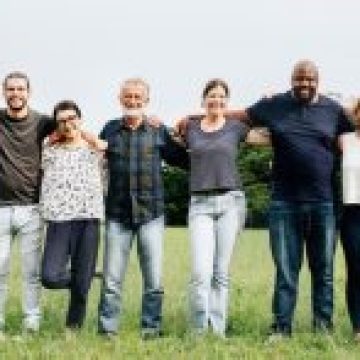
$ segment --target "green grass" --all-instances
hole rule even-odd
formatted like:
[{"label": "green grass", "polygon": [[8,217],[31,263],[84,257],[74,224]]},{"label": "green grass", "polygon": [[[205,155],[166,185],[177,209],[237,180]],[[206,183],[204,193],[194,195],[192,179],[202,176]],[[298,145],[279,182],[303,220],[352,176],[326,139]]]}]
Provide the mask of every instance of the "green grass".
[{"label": "green grass", "polygon": [[99,280],[94,280],[91,292],[86,323],[81,332],[70,339],[65,339],[64,330],[64,322],[67,303],[67,293],[59,291],[43,291],[42,301],[44,317],[39,335],[18,339],[16,335],[21,332],[21,305],[20,301],[21,281],[16,248],[15,246],[7,307],[7,340],[0,344],[0,359],[172,359],[360,359],[360,346],[351,342],[351,330],[344,303],[344,264],[342,250],[338,246],[336,266],[336,292],[335,331],[332,337],[311,334],[310,299],[310,287],[309,276],[306,265],[301,275],[299,298],[294,326],[294,334],[293,339],[269,346],[263,343],[271,320],[271,301],[273,282],[273,268],[268,245],[268,235],[266,231],[246,231],[237,243],[233,256],[231,272],[232,278],[229,315],[230,333],[226,340],[218,339],[210,334],[200,339],[193,339],[187,332],[187,286],[189,277],[188,248],[187,230],[178,228],[169,228],[166,233],[165,246],[164,273],[165,300],[164,309],[164,338],[145,342],[139,338],[139,318],[141,286],[140,276],[135,251],[133,250],[125,284],[124,299],[124,311],[121,318],[121,330],[114,341],[109,341],[97,335],[97,307],[99,296]]}]

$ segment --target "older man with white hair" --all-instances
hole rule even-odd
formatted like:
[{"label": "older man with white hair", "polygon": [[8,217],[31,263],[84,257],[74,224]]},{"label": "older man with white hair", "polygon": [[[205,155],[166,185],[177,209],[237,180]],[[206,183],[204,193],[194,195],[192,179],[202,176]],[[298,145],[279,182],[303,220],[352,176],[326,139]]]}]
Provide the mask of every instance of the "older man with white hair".
[{"label": "older man with white hair", "polygon": [[154,126],[150,124],[145,113],[145,108],[149,101],[149,86],[141,79],[133,78],[125,81],[120,88],[119,100],[124,116],[109,121],[102,130],[100,137],[103,141],[108,163],[109,181],[106,203],[106,228],[104,266],[104,277],[99,308],[99,332],[108,335],[116,334],[118,327],[118,316],[121,306],[121,291],[128,260],[134,237],[137,237],[137,246],[143,281],[143,289],[141,327],[143,338],[159,336],[161,332],[161,319],[163,292],[161,283],[164,224],[164,191],[162,181],[162,161],[185,168],[188,166],[188,157],[185,149],[174,141],[164,125]]}]

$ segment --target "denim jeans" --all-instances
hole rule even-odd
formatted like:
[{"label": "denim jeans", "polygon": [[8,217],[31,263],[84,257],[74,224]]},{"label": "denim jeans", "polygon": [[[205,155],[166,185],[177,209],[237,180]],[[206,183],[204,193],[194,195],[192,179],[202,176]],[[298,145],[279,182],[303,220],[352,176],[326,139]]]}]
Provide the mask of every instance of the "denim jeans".
[{"label": "denim jeans", "polygon": [[118,316],[121,311],[121,295],[124,278],[131,248],[135,234],[137,238],[137,244],[138,256],[142,273],[143,287],[141,325],[142,329],[152,329],[160,332],[161,323],[163,290],[161,286],[162,260],[164,225],[164,217],[161,216],[149,222],[132,229],[127,228],[121,223],[111,220],[107,220],[106,227],[105,249],[104,260],[104,276],[99,307],[99,332],[108,333],[116,333],[118,329]]},{"label": "denim jeans", "polygon": [[273,301],[273,313],[274,319],[273,330],[285,333],[291,333],[293,316],[296,302],[298,287],[298,278],[302,263],[304,242],[305,243],[311,277],[313,329],[332,328],[333,302],[333,262],[336,242],[335,238],[336,228],[334,212],[334,206],[332,202],[300,202],[272,201],[270,208],[270,242],[272,254],[276,270],[276,274]]},{"label": "denim jeans", "polygon": [[229,265],[238,230],[244,227],[246,207],[244,194],[240,191],[229,191],[223,194],[215,195],[191,195],[188,221],[190,234],[191,254],[190,308],[191,326],[197,332],[202,332],[206,330],[209,324],[215,333],[221,336],[225,334],[227,314],[229,279]]},{"label": "denim jeans", "polygon": [[341,239],[344,251],[346,262],[347,275],[346,286],[346,297],[347,307],[351,322],[354,332],[360,332],[360,205],[344,205],[341,221]]},{"label": "denim jeans", "polygon": [[41,285],[40,279],[41,241],[43,233],[43,224],[39,212],[38,205],[28,205],[24,206],[4,206],[0,207],[0,328],[3,329],[5,324],[5,317],[4,313],[5,307],[7,287],[6,283],[9,271],[11,242],[16,236],[20,243],[23,289],[23,299],[24,327],[33,330],[37,330],[39,326],[40,314],[39,302]]}]

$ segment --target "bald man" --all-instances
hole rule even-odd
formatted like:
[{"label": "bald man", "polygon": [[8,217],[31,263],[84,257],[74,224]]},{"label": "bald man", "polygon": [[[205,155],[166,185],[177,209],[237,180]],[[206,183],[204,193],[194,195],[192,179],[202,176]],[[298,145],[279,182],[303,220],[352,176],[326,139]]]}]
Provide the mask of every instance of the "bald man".
[{"label": "bald man", "polygon": [[269,224],[271,249],[276,271],[273,301],[273,321],[270,341],[291,335],[293,316],[297,297],[299,272],[302,264],[303,250],[305,243],[312,284],[312,315],[314,331],[327,331],[332,329],[333,301],[333,264],[335,244],[335,224],[334,207],[335,197],[334,180],[336,153],[336,140],[339,135],[352,129],[342,107],[331,99],[318,93],[319,73],[315,63],[305,60],[297,63],[294,67],[291,78],[291,90],[259,101],[246,110],[247,118],[252,125],[267,127],[270,133],[273,150],[272,200],[270,205]]}]

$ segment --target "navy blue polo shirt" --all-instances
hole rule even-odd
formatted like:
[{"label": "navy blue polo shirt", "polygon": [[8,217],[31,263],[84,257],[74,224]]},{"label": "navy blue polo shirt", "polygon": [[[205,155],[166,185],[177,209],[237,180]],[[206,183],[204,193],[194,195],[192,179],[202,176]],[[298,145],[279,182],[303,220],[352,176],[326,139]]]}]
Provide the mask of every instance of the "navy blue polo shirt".
[{"label": "navy blue polo shirt", "polygon": [[336,140],[338,135],[354,130],[342,107],[330,98],[320,95],[317,100],[309,104],[300,103],[290,91],[270,98],[260,100],[246,110],[252,124],[267,127],[271,133],[273,150],[272,179],[272,200],[299,201],[334,201],[334,178],[337,150]]}]

